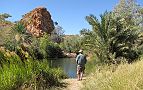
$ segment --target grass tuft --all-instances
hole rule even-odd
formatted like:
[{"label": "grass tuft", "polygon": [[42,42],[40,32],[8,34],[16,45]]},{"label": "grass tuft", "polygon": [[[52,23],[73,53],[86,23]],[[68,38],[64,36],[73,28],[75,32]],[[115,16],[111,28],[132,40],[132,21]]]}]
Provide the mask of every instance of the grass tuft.
[{"label": "grass tuft", "polygon": [[142,90],[143,88],[143,61],[138,61],[138,62],[131,64],[125,64],[119,65],[118,68],[117,66],[115,71],[114,68],[115,70],[115,66],[106,67],[102,68],[99,72],[99,69],[95,68],[93,68],[93,71],[95,71],[91,73],[84,83],[85,83],[84,86],[85,84],[84,90]]}]

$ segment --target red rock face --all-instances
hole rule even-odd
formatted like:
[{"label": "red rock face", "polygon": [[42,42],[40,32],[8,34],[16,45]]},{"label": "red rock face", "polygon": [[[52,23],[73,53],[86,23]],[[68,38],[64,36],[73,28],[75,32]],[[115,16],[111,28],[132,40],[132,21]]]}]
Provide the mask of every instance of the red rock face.
[{"label": "red rock face", "polygon": [[28,31],[33,35],[38,37],[42,35],[43,35],[44,31],[45,32],[49,34],[51,34],[52,30],[53,32],[54,26],[53,21],[52,21],[50,13],[48,12],[46,8],[42,7],[37,7],[39,8],[36,8],[23,16],[23,18],[21,20],[22,24],[23,22],[25,26]]}]

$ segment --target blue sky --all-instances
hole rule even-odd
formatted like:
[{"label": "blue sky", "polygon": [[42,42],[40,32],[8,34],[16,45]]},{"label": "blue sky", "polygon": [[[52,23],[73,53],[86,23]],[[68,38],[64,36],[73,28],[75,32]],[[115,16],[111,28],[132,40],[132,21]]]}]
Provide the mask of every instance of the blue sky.
[{"label": "blue sky", "polygon": [[[65,34],[79,34],[79,31],[83,28],[90,28],[89,24],[86,22],[85,17],[86,16],[90,14],[93,14],[99,18],[99,15],[105,11],[111,11],[116,4],[120,1],[118,0],[1,0],[0,3],[0,13],[8,13],[13,16],[8,20],[15,21],[20,20],[22,15],[23,15],[37,7],[41,6],[46,7],[49,12],[51,13],[53,21],[57,21],[58,22],[60,26],[62,26],[65,31]],[[137,0],[138,3],[143,6],[143,1],[141,0]]]}]

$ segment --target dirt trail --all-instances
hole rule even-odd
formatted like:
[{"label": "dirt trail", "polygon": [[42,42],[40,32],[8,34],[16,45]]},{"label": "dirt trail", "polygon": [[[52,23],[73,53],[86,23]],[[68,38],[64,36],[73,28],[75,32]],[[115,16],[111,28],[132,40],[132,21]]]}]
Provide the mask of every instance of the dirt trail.
[{"label": "dirt trail", "polygon": [[77,79],[73,78],[75,79],[69,79],[71,78],[63,80],[64,83],[66,83],[66,87],[61,89],[64,90],[80,90],[83,86],[82,82],[85,80],[85,76],[82,81],[77,81]]}]

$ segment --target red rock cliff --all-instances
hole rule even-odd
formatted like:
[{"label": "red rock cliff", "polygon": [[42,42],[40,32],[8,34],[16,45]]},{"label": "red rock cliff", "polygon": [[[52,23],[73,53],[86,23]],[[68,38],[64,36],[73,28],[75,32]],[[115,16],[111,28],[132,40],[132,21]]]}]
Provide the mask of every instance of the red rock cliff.
[{"label": "red rock cliff", "polygon": [[49,34],[53,31],[54,27],[53,21],[52,21],[50,13],[48,12],[46,8],[42,7],[37,7],[39,8],[36,8],[23,16],[23,18],[21,20],[22,23],[24,23],[24,25],[29,32],[33,35],[38,37],[40,36],[45,32]]}]

